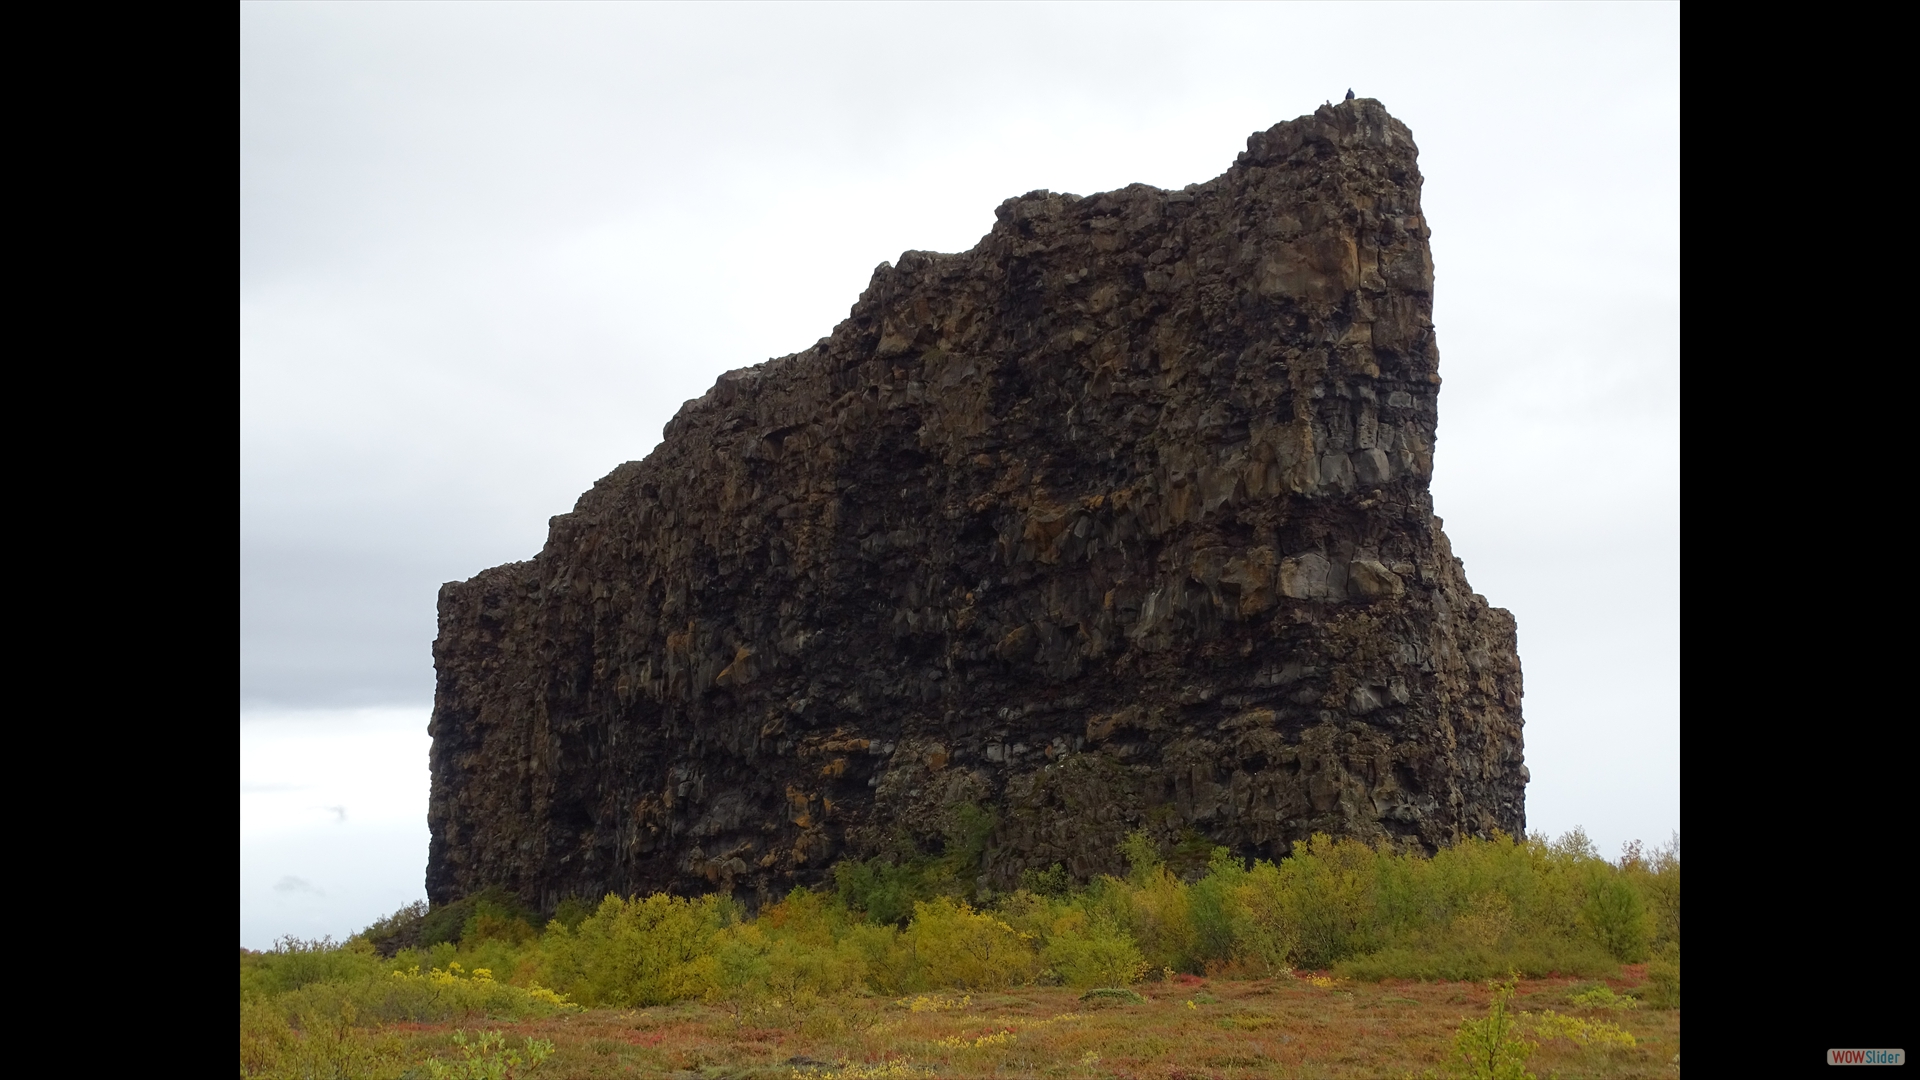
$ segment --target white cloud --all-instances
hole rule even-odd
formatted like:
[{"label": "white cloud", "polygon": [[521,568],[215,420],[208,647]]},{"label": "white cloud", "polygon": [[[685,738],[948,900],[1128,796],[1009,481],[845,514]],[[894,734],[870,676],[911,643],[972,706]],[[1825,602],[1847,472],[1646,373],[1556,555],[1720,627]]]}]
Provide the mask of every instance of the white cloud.
[{"label": "white cloud", "polygon": [[344,710],[286,710],[243,713],[240,725],[240,933],[243,946],[263,949],[283,934],[341,939],[424,894],[428,776],[427,710],[420,708],[365,708]]}]

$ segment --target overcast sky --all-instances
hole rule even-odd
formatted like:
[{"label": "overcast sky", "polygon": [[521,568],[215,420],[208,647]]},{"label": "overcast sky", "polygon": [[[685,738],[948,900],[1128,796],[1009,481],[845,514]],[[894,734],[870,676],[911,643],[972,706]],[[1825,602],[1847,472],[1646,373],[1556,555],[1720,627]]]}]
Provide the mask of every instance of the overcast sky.
[{"label": "overcast sky", "polygon": [[1425,172],[1443,378],[1433,496],[1475,589],[1517,616],[1524,673],[1530,828],[1553,834],[1582,824],[1608,854],[1628,839],[1665,840],[1679,825],[1679,10],[1677,5],[970,4],[244,4],[241,13],[241,939],[252,946],[282,932],[344,934],[423,891],[426,738],[437,587],[540,549],[549,519],[620,462],[646,456],[672,413],[726,370],[804,349],[842,320],[876,265],[910,249],[965,250],[987,232],[999,201],[1038,188],[1087,194],[1139,182],[1175,188],[1222,173],[1251,134],[1353,91],[1380,100],[1413,130]]}]

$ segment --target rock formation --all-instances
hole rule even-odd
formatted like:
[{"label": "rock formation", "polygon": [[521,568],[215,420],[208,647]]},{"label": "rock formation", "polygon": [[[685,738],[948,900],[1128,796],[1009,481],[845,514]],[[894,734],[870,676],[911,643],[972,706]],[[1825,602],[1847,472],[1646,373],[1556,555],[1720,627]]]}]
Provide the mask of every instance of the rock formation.
[{"label": "rock formation", "polygon": [[653,454],[615,469],[552,523],[539,556],[444,586],[439,597],[428,889],[436,904],[497,884],[547,908],[566,895],[725,889],[762,898],[822,878],[833,860],[939,840],[963,805],[993,811],[983,882],[999,888],[1058,861],[1082,876],[1118,868],[1117,842],[1132,828],[1202,837],[1247,856],[1276,857],[1316,830],[1433,849],[1463,835],[1524,829],[1520,683],[1513,618],[1471,591],[1430,504],[1438,387],[1428,236],[1411,133],[1376,101],[1360,98],[1254,134],[1228,172],[1177,192],[1140,185],[1088,197],[1037,191],[1001,204],[990,233],[964,254],[909,252],[878,269],[846,320],[808,350],[729,373],[672,419]]}]

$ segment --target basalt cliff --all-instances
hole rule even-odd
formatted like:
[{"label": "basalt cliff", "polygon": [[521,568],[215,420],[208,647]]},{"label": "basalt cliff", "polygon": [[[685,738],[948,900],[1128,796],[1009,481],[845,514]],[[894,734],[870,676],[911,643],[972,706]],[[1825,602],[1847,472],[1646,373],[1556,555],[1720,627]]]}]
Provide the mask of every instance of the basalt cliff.
[{"label": "basalt cliff", "polygon": [[1002,203],[990,233],[963,254],[909,252],[878,268],[846,320],[808,350],[728,373],[675,416],[650,456],[615,469],[557,518],[539,555],[443,587],[439,600],[427,890],[436,904],[497,884],[546,909],[568,895],[729,890],[750,900],[823,879],[833,860],[940,844],[965,806],[992,813],[980,884],[1000,889],[1057,862],[1081,877],[1120,868],[1117,843],[1134,828],[1275,859],[1315,831],[1433,849],[1462,836],[1524,830],[1521,683],[1513,618],[1472,591],[1431,507],[1439,360],[1431,320],[1433,274],[1413,138],[1378,102],[1361,98],[1256,133],[1225,174],[1179,191],[1139,185],[1087,197],[1038,191]]}]

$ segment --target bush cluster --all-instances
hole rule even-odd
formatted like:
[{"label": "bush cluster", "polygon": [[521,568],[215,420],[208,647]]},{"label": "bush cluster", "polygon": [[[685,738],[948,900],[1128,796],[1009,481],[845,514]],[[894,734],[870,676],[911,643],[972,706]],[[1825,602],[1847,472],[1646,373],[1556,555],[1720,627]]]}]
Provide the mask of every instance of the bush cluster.
[{"label": "bush cluster", "polygon": [[594,908],[569,900],[540,929],[513,897],[487,892],[439,909],[406,908],[345,943],[285,940],[267,953],[242,953],[242,1065],[247,1076],[291,1075],[329,1053],[374,1053],[339,1036],[343,1028],[382,1022],[543,1016],[582,1006],[633,1007],[699,999],[765,1006],[806,1006],[833,995],[981,991],[1039,982],[1090,990],[1191,974],[1271,976],[1306,968],[1349,978],[1483,979],[1505,974],[1607,976],[1622,962],[1651,961],[1645,1004],[1678,1006],[1679,844],[1609,862],[1577,831],[1553,843],[1504,837],[1466,840],[1431,857],[1315,835],[1279,862],[1242,860],[1217,847],[1202,870],[1180,875],[1146,834],[1134,833],[1123,846],[1130,872],[1075,885],[1060,868],[1026,875],[1021,889],[995,897],[968,893],[984,830],[968,826],[940,856],[842,864],[832,891],[797,890],[751,917],[730,897],[607,896]]}]

